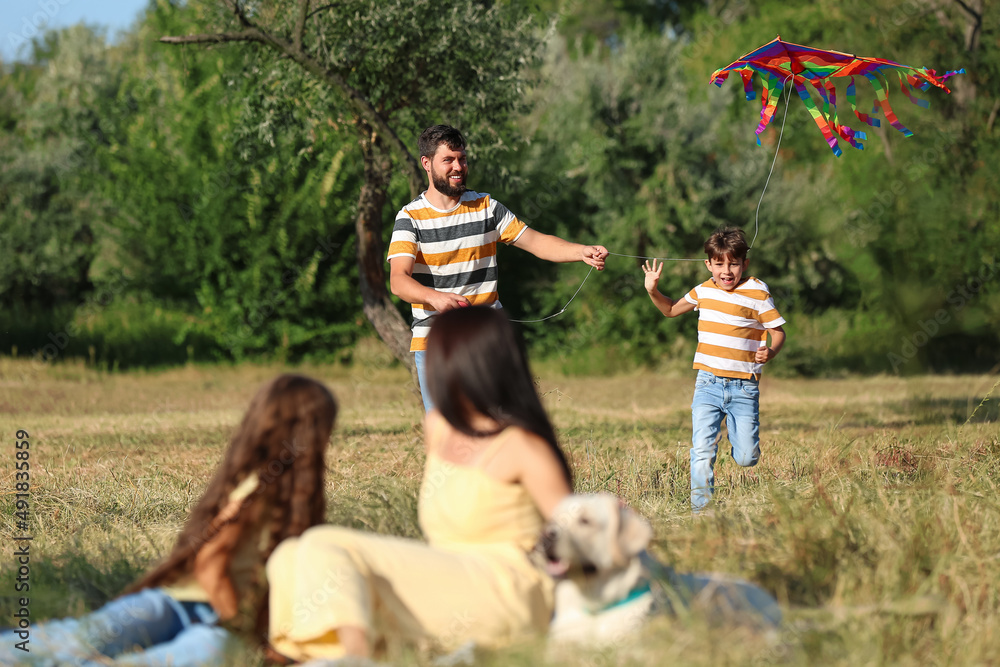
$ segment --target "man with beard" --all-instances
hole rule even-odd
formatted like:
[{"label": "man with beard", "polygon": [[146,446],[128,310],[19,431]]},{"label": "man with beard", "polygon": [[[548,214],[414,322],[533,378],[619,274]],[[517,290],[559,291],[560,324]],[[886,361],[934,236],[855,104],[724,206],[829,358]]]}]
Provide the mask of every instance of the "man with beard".
[{"label": "man with beard", "polygon": [[601,271],[608,253],[604,246],[578,244],[532,230],[488,194],[467,190],[465,184],[468,169],[464,137],[457,129],[446,125],[436,125],[426,129],[417,140],[421,163],[428,174],[429,185],[426,191],[401,209],[396,218],[388,252],[390,267],[390,287],[393,294],[412,304],[413,332],[410,349],[414,353],[423,402],[427,412],[433,408],[426,385],[424,361],[425,343],[433,315],[455,308],[471,305],[486,305],[499,308],[496,251],[497,241],[513,245],[542,259],[555,262],[581,261]]}]

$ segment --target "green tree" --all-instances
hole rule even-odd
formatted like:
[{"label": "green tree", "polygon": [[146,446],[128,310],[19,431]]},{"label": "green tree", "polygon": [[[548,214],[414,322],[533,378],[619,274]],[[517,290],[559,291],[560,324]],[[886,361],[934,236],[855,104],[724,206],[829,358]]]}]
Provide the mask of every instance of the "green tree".
[{"label": "green tree", "polygon": [[103,192],[117,204],[112,220],[120,265],[130,274],[133,294],[149,299],[148,309],[161,305],[185,312],[185,323],[175,334],[175,344],[182,346],[190,339],[210,340],[223,356],[240,359],[259,354],[294,358],[341,349],[355,338],[360,300],[349,278],[354,259],[342,250],[353,241],[352,208],[339,205],[359,183],[355,149],[307,108],[280,94],[273,95],[273,81],[260,82],[260,70],[268,65],[255,52],[165,50],[155,39],[166,31],[184,30],[200,19],[196,11],[162,3],[151,9],[132,37],[121,45],[120,57],[128,63],[122,83],[109,103],[100,123],[108,144],[99,152]]},{"label": "green tree", "polygon": [[110,204],[95,191],[92,164],[97,118],[102,99],[114,94],[118,78],[108,58],[103,37],[82,25],[51,35],[36,43],[35,54],[45,65],[17,65],[0,80],[0,149],[5,157],[0,173],[0,242],[7,256],[0,266],[0,301],[8,306],[32,301],[47,306],[78,301],[92,288],[91,266],[99,250],[97,241]]}]

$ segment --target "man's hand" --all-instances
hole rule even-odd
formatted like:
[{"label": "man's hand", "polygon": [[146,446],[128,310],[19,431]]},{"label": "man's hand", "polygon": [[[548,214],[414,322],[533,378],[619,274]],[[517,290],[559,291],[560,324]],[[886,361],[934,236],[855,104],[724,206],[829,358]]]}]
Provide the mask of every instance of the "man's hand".
[{"label": "man's hand", "polygon": [[584,246],[581,251],[582,261],[600,271],[604,269],[605,263],[605,258],[610,254],[605,247],[596,245]]},{"label": "man's hand", "polygon": [[471,304],[467,298],[461,295],[443,292],[435,292],[435,296],[431,298],[426,302],[437,312],[445,312],[452,309],[470,306]]},{"label": "man's hand", "polygon": [[442,312],[460,307],[465,307],[471,305],[468,299],[463,296],[445,292],[441,292],[422,285],[412,277],[413,266],[415,261],[413,257],[405,256],[398,256],[390,260],[390,289],[394,295],[411,304],[427,304],[437,311]]},{"label": "man's hand", "polygon": [[648,260],[642,266],[645,275],[644,280],[644,286],[647,292],[651,293],[657,290],[658,284],[661,274],[663,266],[663,261],[657,264],[657,260],[653,258],[652,263]]}]

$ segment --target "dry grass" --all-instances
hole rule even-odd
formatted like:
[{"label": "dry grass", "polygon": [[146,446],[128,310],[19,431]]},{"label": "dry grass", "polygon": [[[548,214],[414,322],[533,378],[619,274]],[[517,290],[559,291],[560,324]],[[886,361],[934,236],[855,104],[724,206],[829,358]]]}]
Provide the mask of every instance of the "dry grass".
[{"label": "dry grass", "polygon": [[[787,623],[777,638],[754,637],[731,628],[707,628],[696,619],[656,622],[636,645],[586,656],[590,664],[997,664],[1000,645],[1000,503],[997,492],[1000,452],[997,392],[980,407],[972,423],[964,423],[996,381],[988,377],[879,377],[829,380],[765,379],[762,389],[762,461],[755,469],[738,468],[726,454],[717,463],[717,510],[712,518],[693,520],[688,510],[688,455],[693,377],[646,373],[608,377],[566,377],[542,371],[538,384],[576,471],[580,490],[606,489],[621,495],[654,523],[656,555],[684,570],[714,570],[747,577],[774,591],[786,610]],[[0,431],[6,444],[0,478],[3,534],[13,534],[13,438],[19,428],[31,434],[32,612],[34,619],[79,613],[102,604],[165,551],[219,459],[229,435],[258,384],[282,370],[276,367],[191,367],[152,373],[104,374],[70,364],[38,369],[5,358],[0,361]],[[418,536],[415,497],[423,462],[419,403],[403,371],[370,363],[354,370],[323,366],[299,369],[325,380],[341,400],[342,412],[329,465],[329,521],[404,536]],[[536,664],[538,644],[480,657],[482,664]],[[14,596],[12,570],[5,561],[0,579],[0,614],[9,618]],[[407,655],[398,660],[411,665],[425,658]]]}]

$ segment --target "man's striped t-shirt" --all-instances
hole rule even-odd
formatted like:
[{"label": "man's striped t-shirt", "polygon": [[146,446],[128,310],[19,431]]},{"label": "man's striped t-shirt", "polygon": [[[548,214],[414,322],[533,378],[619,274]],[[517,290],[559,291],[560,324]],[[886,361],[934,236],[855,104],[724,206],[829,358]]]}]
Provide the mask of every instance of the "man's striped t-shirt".
[{"label": "man's striped t-shirt", "polygon": [[684,298],[699,310],[698,333],[698,344],[694,359],[693,368],[708,371],[719,377],[734,378],[751,378],[760,375],[762,365],[754,361],[755,353],[766,338],[765,330],[781,326],[785,321],[776,309],[766,283],[749,276],[731,292],[721,289],[710,279],[692,289]]},{"label": "man's striped t-shirt", "polygon": [[[500,307],[497,288],[498,274],[496,256],[496,242],[514,243],[528,227],[489,194],[466,191],[455,208],[447,211],[436,208],[422,194],[400,210],[396,217],[387,259],[405,256],[415,258],[412,275],[420,284],[442,292],[454,293],[467,297],[472,304]],[[426,339],[435,310],[429,304],[413,303],[412,307],[413,329],[410,351],[426,350]]]}]

